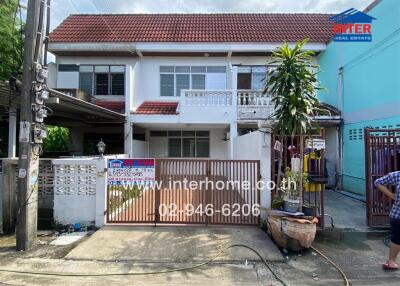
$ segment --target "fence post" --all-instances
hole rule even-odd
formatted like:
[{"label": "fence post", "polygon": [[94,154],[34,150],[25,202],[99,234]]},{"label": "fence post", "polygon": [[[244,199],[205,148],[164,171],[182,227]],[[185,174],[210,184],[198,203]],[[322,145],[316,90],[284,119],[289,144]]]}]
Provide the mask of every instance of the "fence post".
[{"label": "fence post", "polygon": [[107,158],[97,158],[96,161],[96,200],[95,227],[101,227],[105,224],[106,220],[107,212],[106,214],[107,208],[107,199],[106,201],[107,193]]},{"label": "fence post", "polygon": [[16,172],[16,165],[10,161],[4,160],[3,163],[3,177],[2,188],[3,192],[2,198],[3,232],[6,233],[11,233],[15,231],[15,225],[16,215],[15,217],[16,209],[16,176],[15,178]]},{"label": "fence post", "polygon": [[370,170],[371,172],[370,165],[370,133],[368,127],[364,128],[364,142],[365,162],[365,174],[366,194],[366,207],[367,225],[371,227],[371,214],[370,210],[371,206],[371,194],[374,192],[371,189]]},{"label": "fence post", "polygon": [[164,182],[161,182],[161,166],[163,162],[163,160],[158,159],[154,159],[155,161],[155,182],[154,187],[155,197],[155,201],[154,208],[155,206],[154,215],[154,220],[155,225],[160,222],[160,214],[159,210],[160,204],[160,193],[161,189],[157,187],[159,186],[163,187]]}]

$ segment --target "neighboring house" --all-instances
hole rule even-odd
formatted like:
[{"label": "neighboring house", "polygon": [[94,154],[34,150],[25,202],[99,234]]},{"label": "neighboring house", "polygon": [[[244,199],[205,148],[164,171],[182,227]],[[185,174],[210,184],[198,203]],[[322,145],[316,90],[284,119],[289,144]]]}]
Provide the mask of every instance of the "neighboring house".
[{"label": "neighboring house", "polygon": [[327,88],[329,92],[323,92],[319,95],[322,100],[342,110],[343,121],[342,132],[342,168],[341,172],[343,189],[365,195],[365,167],[364,127],[381,128],[400,128],[400,58],[399,54],[400,48],[400,5],[398,0],[386,0],[384,1],[374,1],[364,12],[377,19],[372,23],[372,42],[331,42],[318,58],[321,69],[320,77],[321,85]]},{"label": "neighboring house", "polygon": [[[124,153],[134,157],[153,157],[231,159],[262,159],[262,174],[264,179],[270,178],[271,155],[269,130],[264,122],[273,110],[269,95],[263,95],[261,91],[266,71],[270,68],[267,64],[271,52],[285,42],[292,44],[305,38],[310,38],[305,48],[314,51],[317,55],[326,49],[326,44],[332,36],[329,15],[325,14],[146,14],[115,15],[70,15],[50,35],[49,51],[56,56],[56,65],[52,67],[51,78],[52,87],[90,98],[99,105],[118,110],[125,104],[126,120],[123,132],[121,126],[109,126],[105,122],[103,127],[98,129],[72,128],[71,133],[82,142],[75,145],[76,152],[83,152],[83,142],[88,142],[89,138],[118,139],[120,146],[124,145]],[[321,118],[322,125],[333,139],[333,143],[337,141],[339,117],[335,115]],[[338,162],[334,161],[333,177]],[[252,132],[261,128],[265,132]],[[318,64],[318,55],[314,61]]]}]

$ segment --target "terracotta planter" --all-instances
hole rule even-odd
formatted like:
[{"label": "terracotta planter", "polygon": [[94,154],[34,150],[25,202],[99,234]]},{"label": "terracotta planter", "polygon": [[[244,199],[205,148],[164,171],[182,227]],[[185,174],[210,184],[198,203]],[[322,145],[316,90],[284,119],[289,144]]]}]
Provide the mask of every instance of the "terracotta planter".
[{"label": "terracotta planter", "polygon": [[271,233],[272,237],[278,246],[286,248],[295,251],[310,247],[315,238],[316,232],[316,223],[319,221],[316,219],[310,220],[302,219],[298,219],[287,217],[272,216],[270,215],[267,220],[268,222],[268,228]]}]

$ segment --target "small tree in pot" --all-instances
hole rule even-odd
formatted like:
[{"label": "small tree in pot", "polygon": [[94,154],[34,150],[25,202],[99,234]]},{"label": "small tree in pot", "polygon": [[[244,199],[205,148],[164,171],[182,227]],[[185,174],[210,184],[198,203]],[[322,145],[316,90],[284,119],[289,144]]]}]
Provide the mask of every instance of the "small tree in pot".
[{"label": "small tree in pot", "polygon": [[283,181],[280,186],[283,193],[283,207],[285,211],[294,213],[299,211],[300,205],[300,196],[299,183],[302,178],[301,173],[292,172],[289,167],[285,172],[285,176]]},{"label": "small tree in pot", "polygon": [[[316,96],[316,92],[319,88],[315,70],[319,67],[311,62],[315,52],[302,50],[309,39],[304,39],[291,48],[285,43],[274,51],[268,65],[274,65],[275,67],[269,71],[267,75],[263,92],[271,94],[271,100],[274,106],[274,111],[268,119],[272,119],[274,132],[280,136],[281,143],[283,136],[297,136],[300,140],[300,176],[302,176],[303,170],[304,144],[304,136],[308,134],[311,130],[313,117],[318,113],[324,112],[319,107],[319,102]],[[278,172],[278,186],[281,186],[282,170],[282,162],[283,150],[280,150],[280,154]],[[301,210],[302,205],[303,183],[303,179],[299,179],[298,191],[300,204],[299,209]]]}]

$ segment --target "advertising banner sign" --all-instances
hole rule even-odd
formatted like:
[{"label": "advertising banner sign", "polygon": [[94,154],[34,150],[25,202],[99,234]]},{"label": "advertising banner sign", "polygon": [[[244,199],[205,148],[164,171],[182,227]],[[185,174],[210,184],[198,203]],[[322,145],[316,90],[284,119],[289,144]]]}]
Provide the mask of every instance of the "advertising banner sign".
[{"label": "advertising banner sign", "polygon": [[108,159],[108,185],[117,185],[140,186],[152,186],[155,181],[155,159],[143,159],[132,158],[128,159]]}]

